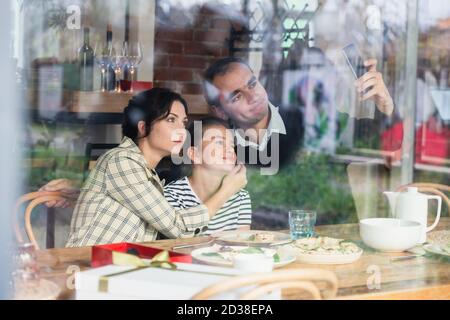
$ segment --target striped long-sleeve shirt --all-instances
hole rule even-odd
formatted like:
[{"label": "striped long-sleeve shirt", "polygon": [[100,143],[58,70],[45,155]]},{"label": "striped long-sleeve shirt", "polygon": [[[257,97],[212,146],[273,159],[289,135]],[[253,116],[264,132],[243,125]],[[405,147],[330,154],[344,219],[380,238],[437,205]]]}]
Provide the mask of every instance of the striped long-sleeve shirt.
[{"label": "striped long-sleeve shirt", "polygon": [[[247,191],[242,189],[228,200],[221,208],[214,217],[210,219],[207,229],[202,231],[201,235],[208,235],[220,231],[235,230],[240,227],[245,226],[250,226],[251,222],[251,200]],[[192,188],[187,177],[173,182],[164,187],[165,196],[170,205],[178,209],[186,209],[200,205],[202,202],[195,193]]]}]

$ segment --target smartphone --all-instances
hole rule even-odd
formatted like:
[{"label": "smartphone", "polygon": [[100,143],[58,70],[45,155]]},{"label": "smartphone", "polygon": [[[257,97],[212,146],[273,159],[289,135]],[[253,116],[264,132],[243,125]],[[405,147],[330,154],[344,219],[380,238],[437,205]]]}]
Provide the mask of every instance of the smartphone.
[{"label": "smartphone", "polygon": [[367,68],[364,65],[364,60],[361,55],[355,44],[351,43],[342,48],[342,51],[347,63],[353,74],[356,80],[357,79],[361,77],[361,76],[367,72]]}]

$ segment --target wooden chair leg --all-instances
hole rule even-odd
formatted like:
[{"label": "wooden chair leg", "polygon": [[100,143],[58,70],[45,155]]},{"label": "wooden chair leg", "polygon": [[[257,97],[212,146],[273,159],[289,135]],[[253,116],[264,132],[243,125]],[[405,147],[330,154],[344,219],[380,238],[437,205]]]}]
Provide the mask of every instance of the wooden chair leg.
[{"label": "wooden chair leg", "polygon": [[54,248],[55,246],[55,218],[56,220],[55,213],[55,208],[47,208],[47,213],[46,234],[46,248]]}]

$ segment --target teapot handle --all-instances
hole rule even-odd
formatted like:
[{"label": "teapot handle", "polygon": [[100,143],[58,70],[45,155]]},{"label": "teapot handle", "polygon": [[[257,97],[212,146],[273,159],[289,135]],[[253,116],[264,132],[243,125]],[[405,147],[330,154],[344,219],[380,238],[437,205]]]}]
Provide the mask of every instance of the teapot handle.
[{"label": "teapot handle", "polygon": [[427,196],[428,200],[436,200],[438,201],[438,205],[436,217],[434,223],[429,227],[427,227],[426,232],[428,232],[434,229],[437,225],[439,221],[441,213],[442,198],[439,196]]}]

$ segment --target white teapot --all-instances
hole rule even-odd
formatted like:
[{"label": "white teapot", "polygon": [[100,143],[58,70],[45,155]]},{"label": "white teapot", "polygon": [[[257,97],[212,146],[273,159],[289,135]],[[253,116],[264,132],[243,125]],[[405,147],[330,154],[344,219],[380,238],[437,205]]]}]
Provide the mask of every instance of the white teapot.
[{"label": "white teapot", "polygon": [[[442,201],[441,197],[438,196],[428,195],[418,192],[418,188],[414,187],[408,187],[406,192],[391,192],[387,191],[383,193],[387,196],[393,217],[399,219],[410,220],[419,222],[422,226],[421,237],[420,235],[419,243],[424,243],[426,240],[426,233],[430,231],[436,227],[440,218]],[[437,214],[434,223],[429,227],[427,227],[428,203],[429,200],[437,200],[438,202]]]}]

